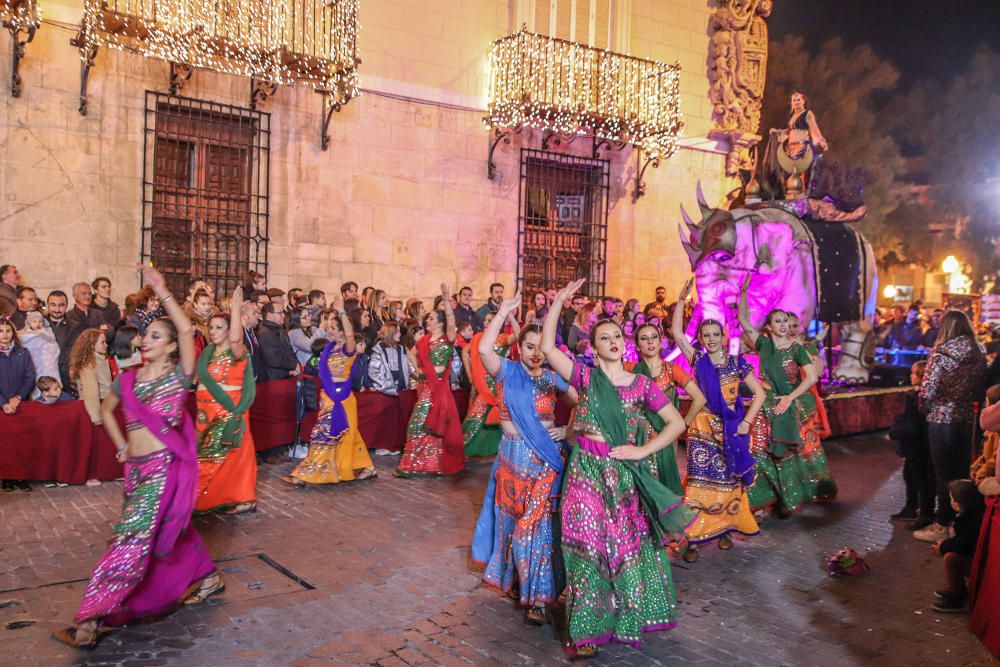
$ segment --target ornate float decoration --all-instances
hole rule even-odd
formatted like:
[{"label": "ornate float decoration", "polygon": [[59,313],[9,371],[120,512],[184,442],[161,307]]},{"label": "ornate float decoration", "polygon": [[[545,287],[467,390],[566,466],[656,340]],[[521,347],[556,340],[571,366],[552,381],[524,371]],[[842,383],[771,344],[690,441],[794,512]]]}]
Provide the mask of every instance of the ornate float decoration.
[{"label": "ornate float decoration", "polygon": [[726,164],[726,175],[735,176],[740,169],[748,169],[750,165],[749,149],[761,140],[758,134],[766,75],[768,32],[765,19],[772,11],[772,0],[720,0],[718,7],[710,18],[709,74],[710,88],[709,98],[713,105],[713,113],[718,129],[710,133],[711,138],[728,142],[730,147]]},{"label": "ornate float decoration", "polygon": [[358,94],[357,56],[358,0],[155,0],[85,0],[83,22],[75,43],[81,50],[82,66],[80,112],[85,115],[87,103],[87,80],[99,47],[106,46],[170,62],[171,66],[170,92],[177,94],[196,67],[251,78],[250,107],[272,95],[278,85],[308,85],[324,96],[322,142],[326,149],[329,116]]},{"label": "ornate float decoration", "polygon": [[[601,147],[621,149],[630,144],[638,148],[634,201],[644,193],[642,176],[648,166],[658,167],[659,161],[675,154],[683,123],[680,107],[680,66],[637,58],[590,46],[530,32],[524,29],[493,42],[489,58],[489,107],[483,123],[494,131],[488,158],[488,177],[495,177],[494,151],[500,142],[510,143],[510,135],[530,126],[543,131],[542,148],[548,148],[553,143],[571,142],[578,136],[590,136],[593,142],[592,154],[596,158]],[[641,165],[640,153],[646,158]]]},{"label": "ornate float decoration", "polygon": [[20,97],[22,79],[19,72],[20,61],[24,58],[26,44],[32,41],[36,31],[41,23],[41,12],[36,0],[0,0],[0,22],[10,32],[12,40],[12,48],[11,93],[13,97]]}]

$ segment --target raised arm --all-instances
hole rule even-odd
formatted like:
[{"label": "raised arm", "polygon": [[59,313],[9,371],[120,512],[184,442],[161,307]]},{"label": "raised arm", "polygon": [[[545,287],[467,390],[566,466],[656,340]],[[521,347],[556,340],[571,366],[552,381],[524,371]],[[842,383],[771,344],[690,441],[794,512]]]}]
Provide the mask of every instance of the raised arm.
[{"label": "raised arm", "polygon": [[354,353],[356,346],[354,338],[354,331],[351,319],[344,308],[342,300],[339,300],[340,307],[334,306],[337,310],[338,318],[344,333],[344,352],[349,355]]},{"label": "raised arm", "polygon": [[683,328],[683,321],[686,302],[693,284],[693,278],[690,278],[683,286],[674,309],[671,325],[671,332],[675,341],[689,363],[693,363],[693,359],[695,350],[688,340]]},{"label": "raised arm", "polygon": [[521,296],[519,291],[513,298],[505,298],[502,303],[496,315],[484,332],[478,344],[480,357],[488,373],[495,377],[501,369],[502,360],[494,349],[505,322],[509,315],[515,311],[520,302]]},{"label": "raised arm", "polygon": [[161,305],[176,328],[181,369],[185,375],[190,375],[194,372],[197,359],[194,337],[194,328],[189,319],[184,313],[182,308],[167,288],[164,277],[153,267],[144,264],[142,271],[144,282],[150,286],[159,298]]},{"label": "raised arm", "polygon": [[245,353],[245,347],[243,341],[243,336],[242,315],[241,311],[243,303],[243,287],[238,285],[235,289],[232,296],[230,304],[230,324],[228,337],[232,353],[236,359],[242,358]]},{"label": "raised arm", "polygon": [[448,342],[454,344],[456,338],[457,332],[455,316],[451,303],[451,296],[446,283],[440,284],[442,299],[442,303],[445,314],[445,335]]},{"label": "raised arm", "polygon": [[744,335],[748,336],[751,346],[755,347],[757,340],[760,335],[759,331],[755,329],[750,319],[748,301],[748,291],[751,278],[751,273],[748,271],[741,288],[738,311],[738,320]]},{"label": "raised arm", "polygon": [[558,293],[547,314],[544,322],[541,340],[542,351],[553,370],[566,380],[569,381],[572,377],[574,361],[559,349],[556,344],[556,335],[564,303],[572,298],[573,294],[582,286],[586,279],[579,279],[570,283]]}]

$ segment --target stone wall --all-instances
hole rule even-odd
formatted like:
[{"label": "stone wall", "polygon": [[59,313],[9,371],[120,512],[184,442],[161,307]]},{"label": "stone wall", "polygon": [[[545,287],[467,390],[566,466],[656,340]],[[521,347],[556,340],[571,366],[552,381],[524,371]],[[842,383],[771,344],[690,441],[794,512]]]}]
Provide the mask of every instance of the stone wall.
[{"label": "stone wall", "polygon": [[[498,177],[491,182],[485,175],[489,136],[482,124],[488,42],[510,31],[514,15],[507,2],[484,0],[362,0],[360,43],[363,93],[332,118],[330,150],[319,150],[320,97],[307,89],[282,88],[260,107],[272,114],[269,282],[280,287],[316,287],[331,290],[347,279],[386,288],[391,296],[433,296],[439,283],[472,284],[479,300],[494,279],[512,285],[516,266],[519,146],[539,147],[540,135],[528,131],[497,151]],[[132,54],[102,49],[90,78],[89,116],[78,115],[79,51],[68,43],[82,11],[78,0],[58,0],[44,4],[46,20],[22,61],[23,93],[18,100],[0,92],[0,141],[5,153],[0,169],[0,263],[17,263],[27,283],[44,292],[101,274],[111,275],[119,295],[138,286],[134,271],[140,252],[144,90],[166,90],[169,65]],[[659,282],[674,290],[690,272],[676,233],[679,203],[693,205],[695,183],[700,180],[709,198],[721,197],[731,184],[724,177],[722,148],[704,138],[711,126],[706,74],[708,9],[699,0],[631,1],[631,54],[682,63],[682,104],[686,123],[682,151],[646,174],[647,195],[633,205],[631,198],[636,161],[631,149],[613,153],[607,293],[646,297]],[[249,94],[249,80],[198,70],[184,89],[183,95],[246,106]],[[10,71],[10,39],[0,38],[0,73],[6,86]],[[585,154],[589,140],[555,149]]]}]

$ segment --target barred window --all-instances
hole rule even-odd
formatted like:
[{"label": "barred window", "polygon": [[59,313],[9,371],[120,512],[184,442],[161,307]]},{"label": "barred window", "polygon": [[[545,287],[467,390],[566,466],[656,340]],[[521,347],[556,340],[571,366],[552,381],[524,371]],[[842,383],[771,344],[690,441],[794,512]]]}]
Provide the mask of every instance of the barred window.
[{"label": "barred window", "polygon": [[518,15],[517,28],[524,24],[533,32],[609,50],[627,50],[627,36],[624,32],[628,23],[624,17],[626,3],[622,0],[519,0],[517,11]]},{"label": "barred window", "polygon": [[146,91],[143,192],[142,262],[151,261],[163,273],[173,293],[184,294],[191,276],[202,277],[214,287],[218,299],[232,291],[253,270],[266,275],[269,203],[269,114],[255,110]]}]

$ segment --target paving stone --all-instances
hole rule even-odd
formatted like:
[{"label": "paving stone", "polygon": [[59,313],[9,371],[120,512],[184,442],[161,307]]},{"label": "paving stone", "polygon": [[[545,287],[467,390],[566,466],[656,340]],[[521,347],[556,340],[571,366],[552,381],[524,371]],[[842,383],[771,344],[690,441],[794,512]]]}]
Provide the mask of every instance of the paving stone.
[{"label": "paving stone", "polygon": [[[0,600],[18,600],[18,604],[0,608],[0,665],[206,665],[213,667],[256,665],[505,665],[561,665],[567,662],[555,627],[527,627],[512,601],[480,582],[481,568],[469,563],[468,549],[490,465],[475,463],[466,474],[447,479],[399,480],[389,475],[396,459],[385,459],[377,481],[317,489],[295,489],[279,480],[291,465],[261,466],[259,478],[259,510],[255,515],[200,517],[195,524],[222,567],[232,567],[227,592],[198,607],[181,609],[167,619],[114,632],[94,653],[82,655],[49,639],[48,634],[70,622],[89,573],[102,551],[120,506],[121,483],[0,494]],[[902,505],[900,462],[889,443],[876,435],[829,442],[826,448],[841,491],[837,502],[808,508],[788,521],[766,520],[758,537],[737,541],[730,552],[706,548],[697,564],[674,562],[673,573],[679,600],[678,628],[645,636],[642,647],[607,645],[591,665],[995,665],[965,626],[965,616],[932,613],[933,591],[943,583],[942,562],[887,517]],[[844,545],[859,550],[873,568],[867,575],[834,579],[826,575],[825,558]],[[310,591],[258,558],[261,553],[315,587]],[[38,619],[35,625],[17,630],[1,629],[14,617]],[[266,584],[259,591],[246,588],[255,580]]]}]

